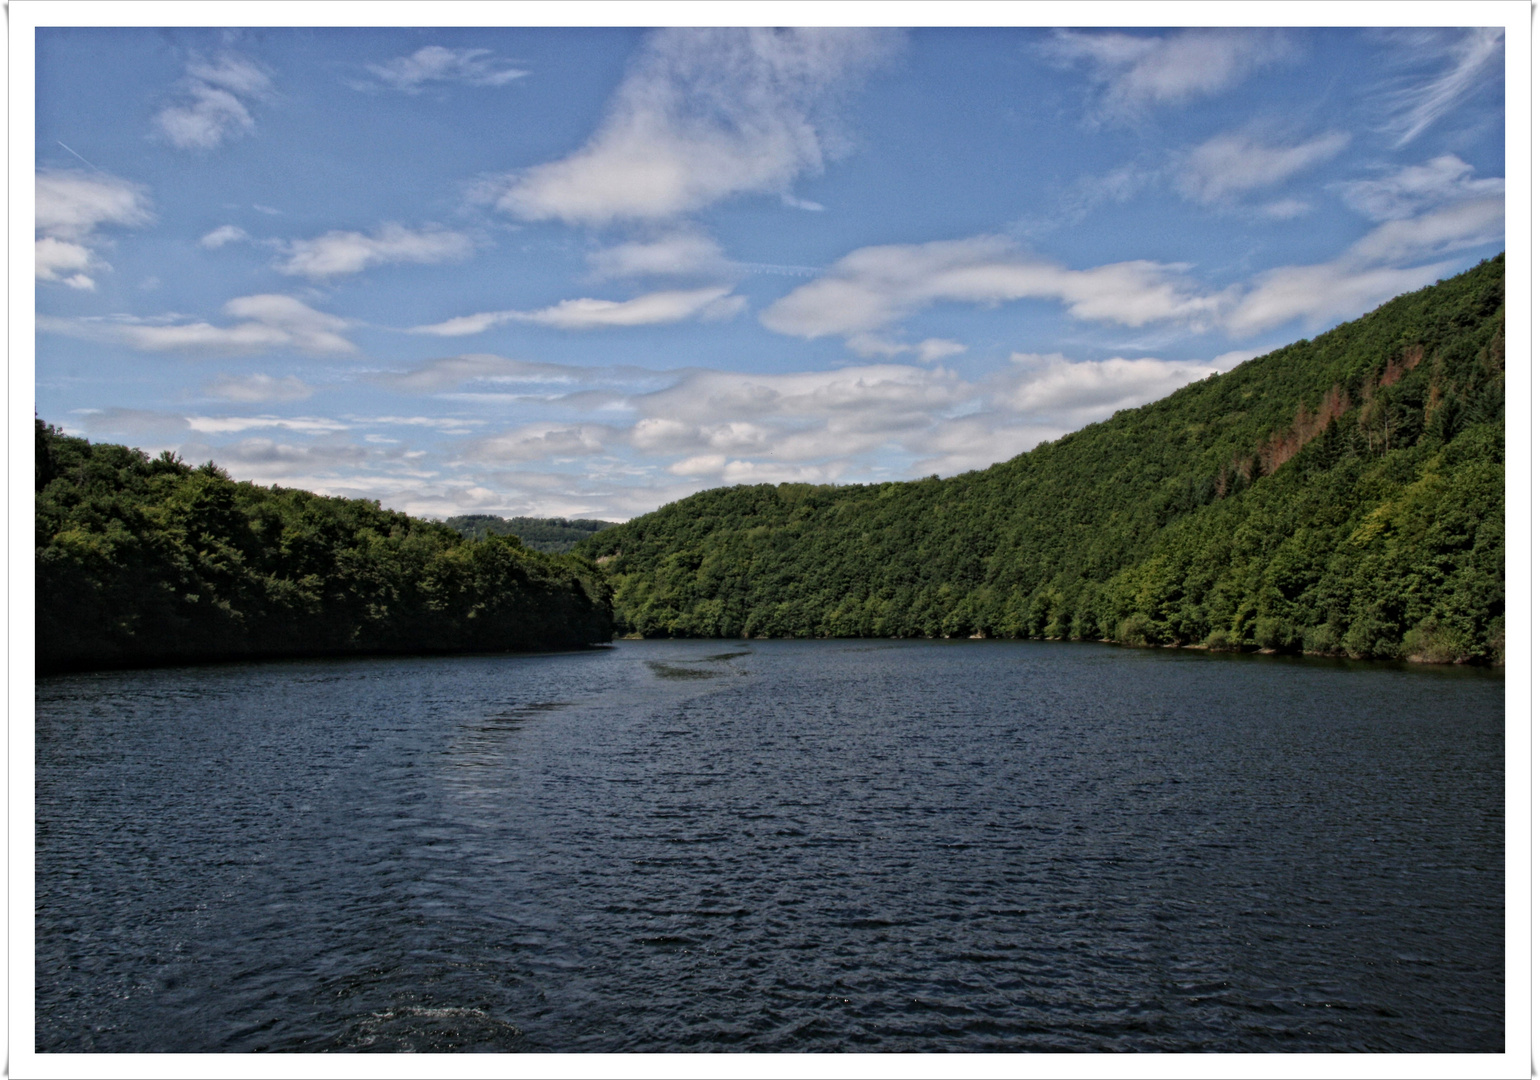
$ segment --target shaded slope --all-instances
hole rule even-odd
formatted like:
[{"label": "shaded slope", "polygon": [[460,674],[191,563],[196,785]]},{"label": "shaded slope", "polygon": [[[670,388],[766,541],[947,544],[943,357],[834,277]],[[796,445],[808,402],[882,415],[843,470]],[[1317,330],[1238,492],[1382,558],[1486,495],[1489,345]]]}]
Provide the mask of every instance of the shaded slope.
[{"label": "shaded slope", "polygon": [[577,549],[602,560],[614,581],[621,629],[642,635],[769,636],[1042,636],[1452,660],[1500,660],[1503,610],[1503,260],[1500,256],[1445,282],[1393,300],[1368,315],[984,470],[951,478],[862,486],[741,486],[704,492],[595,536]]},{"label": "shaded slope", "polygon": [[193,469],[166,454],[155,460],[132,448],[68,437],[38,422],[36,488],[37,669],[41,671],[247,657],[498,650],[573,647],[612,637],[610,588],[590,563],[531,552],[509,537],[468,542],[446,526],[383,510],[374,502],[323,497],[304,491],[234,482],[212,464]]}]

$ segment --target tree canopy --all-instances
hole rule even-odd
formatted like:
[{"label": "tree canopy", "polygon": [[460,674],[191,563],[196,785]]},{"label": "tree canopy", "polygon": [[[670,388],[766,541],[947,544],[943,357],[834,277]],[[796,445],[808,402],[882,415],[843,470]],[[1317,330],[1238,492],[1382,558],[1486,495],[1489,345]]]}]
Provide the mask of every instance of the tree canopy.
[{"label": "tree canopy", "polygon": [[1303,340],[997,465],[951,478],[868,485],[754,485],[709,490],[595,535],[576,548],[601,563],[615,585],[619,629],[640,636],[804,637],[925,636],[1039,637],[1442,661],[1502,662],[1504,634],[1504,260],[1500,255],[1459,276],[1401,297],[1309,341]]},{"label": "tree canopy", "polygon": [[582,558],[550,556],[526,549],[512,536],[469,541],[448,526],[381,509],[377,502],[326,497],[299,490],[234,482],[212,462],[193,468],[168,454],[152,459],[140,450],[72,437],[36,421],[36,498],[37,668],[43,672],[93,667],[249,657],[497,650],[573,647],[612,638],[610,588],[597,568]]},{"label": "tree canopy", "polygon": [[567,553],[579,542],[606,528],[612,527],[617,523],[590,519],[516,517],[506,518],[494,515],[474,514],[449,517],[444,523],[469,539],[481,539],[493,535],[516,536],[527,547],[540,551],[555,554]]}]

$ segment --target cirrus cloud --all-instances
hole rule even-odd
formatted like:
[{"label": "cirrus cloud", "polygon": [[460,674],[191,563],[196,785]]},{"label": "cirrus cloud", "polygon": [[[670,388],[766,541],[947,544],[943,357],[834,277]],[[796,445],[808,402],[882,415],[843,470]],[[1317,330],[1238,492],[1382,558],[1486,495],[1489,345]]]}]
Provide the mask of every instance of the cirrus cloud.
[{"label": "cirrus cloud", "polygon": [[842,145],[831,126],[830,105],[840,91],[892,54],[901,39],[893,30],[787,29],[664,29],[651,36],[611,101],[605,119],[587,144],[566,158],[531,168],[504,181],[495,195],[496,206],[516,217],[594,226],[678,217],[738,194],[790,194],[790,186],[799,176],[817,174]]},{"label": "cirrus cloud", "polygon": [[1413,67],[1439,66],[1437,75],[1410,78],[1388,92],[1391,115],[1384,130],[1397,135],[1396,146],[1405,146],[1485,85],[1501,90],[1504,52],[1504,30],[1500,26],[1453,29],[1419,29],[1394,32],[1404,62]]}]

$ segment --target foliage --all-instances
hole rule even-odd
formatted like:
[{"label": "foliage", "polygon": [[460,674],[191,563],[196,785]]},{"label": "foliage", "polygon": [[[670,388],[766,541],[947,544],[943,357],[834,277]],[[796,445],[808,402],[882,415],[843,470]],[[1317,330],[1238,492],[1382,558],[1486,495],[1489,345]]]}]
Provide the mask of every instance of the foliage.
[{"label": "foliage", "polygon": [[1455,278],[1389,302],[1365,317],[1269,354],[989,468],[951,478],[860,486],[760,485],[708,490],[597,535],[577,548],[604,564],[615,585],[620,629],[644,636],[991,636],[1067,638],[1441,661],[1502,662],[1504,531],[1503,259],[1500,255]]},{"label": "foliage", "polygon": [[569,551],[579,542],[606,528],[612,527],[617,523],[588,519],[542,518],[521,517],[505,518],[493,515],[474,514],[447,518],[444,523],[469,539],[478,540],[494,535],[516,536],[526,547],[552,554],[561,554]]},{"label": "foliage", "polygon": [[240,657],[495,650],[566,647],[611,639],[611,591],[596,567],[581,557],[540,555],[507,536],[468,542],[448,526],[381,509],[377,502],[323,497],[304,491],[234,482],[211,462],[194,469],[168,454],[152,459],[136,449],[71,437],[36,421],[36,500],[37,666],[39,671]]}]

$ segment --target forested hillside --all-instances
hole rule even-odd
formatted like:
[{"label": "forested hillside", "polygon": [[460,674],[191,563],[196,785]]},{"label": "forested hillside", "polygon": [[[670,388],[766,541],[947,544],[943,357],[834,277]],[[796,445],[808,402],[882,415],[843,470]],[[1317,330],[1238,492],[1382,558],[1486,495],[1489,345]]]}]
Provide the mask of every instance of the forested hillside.
[{"label": "forested hillside", "polygon": [[383,510],[374,502],[324,497],[298,490],[233,482],[213,464],[194,468],[166,454],[153,460],[139,450],[66,436],[39,421],[36,425],[36,618],[38,671],[223,658],[554,648],[606,641],[612,637],[610,588],[590,563],[528,551],[513,537],[469,541],[444,525]]},{"label": "forested hillside", "polygon": [[1504,261],[1500,255],[1449,281],[1395,299],[1363,317],[984,470],[955,477],[865,486],[745,485],[704,492],[594,536],[577,549],[601,561],[615,585],[619,629],[644,636],[997,636],[1066,638],[1453,662],[1502,662],[1504,606]]},{"label": "forested hillside", "polygon": [[590,538],[597,532],[615,526],[614,522],[584,519],[518,517],[506,518],[494,515],[474,514],[448,517],[444,523],[469,539],[480,539],[494,535],[516,536],[526,547],[552,554],[561,554],[570,551],[578,542]]}]

